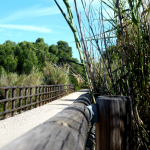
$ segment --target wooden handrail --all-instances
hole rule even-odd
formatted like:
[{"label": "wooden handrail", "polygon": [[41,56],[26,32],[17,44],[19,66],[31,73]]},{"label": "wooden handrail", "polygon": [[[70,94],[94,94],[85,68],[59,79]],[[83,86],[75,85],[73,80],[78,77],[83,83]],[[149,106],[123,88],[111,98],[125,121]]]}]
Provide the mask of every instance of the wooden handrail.
[{"label": "wooden handrail", "polygon": [[[32,109],[33,107],[37,108],[37,107],[45,104],[65,95],[74,91],[74,85],[72,84],[62,84],[60,85],[48,85],[30,86],[14,86],[10,87],[8,86],[4,87],[0,87],[0,90],[4,90],[5,92],[5,99],[0,100],[0,104],[3,104],[4,106],[4,111],[2,112],[0,112],[0,116],[4,115],[3,119],[5,119],[8,117],[8,113],[10,116],[14,116],[15,115],[15,111],[18,111],[20,115],[23,111],[27,111],[28,109]],[[11,99],[9,96],[10,94],[9,90],[12,90],[12,95]],[[16,96],[16,90],[19,90],[18,96]],[[18,101],[18,106],[16,106],[17,104]],[[30,102],[28,100],[29,98]]]},{"label": "wooden handrail", "polygon": [[[31,130],[17,139],[13,141],[7,145],[2,148],[1,150],[51,150],[85,150],[86,140],[89,125],[90,113],[86,106],[88,104],[84,103],[83,96],[78,98],[75,103],[72,104],[68,107],[53,117],[42,124]],[[84,95],[86,101],[89,96],[90,95],[88,95]],[[90,104],[90,99],[88,103]]]},{"label": "wooden handrail", "polygon": [[[1,150],[34,150],[38,149],[43,150],[84,150],[86,141],[89,124],[90,117],[90,113],[86,106],[91,105],[91,97],[88,93],[79,97],[79,98],[74,101],[74,103],[44,123],[30,131],[24,135],[2,148]],[[96,150],[131,150],[132,148],[132,102],[130,97],[122,96],[98,96],[96,99],[97,110],[94,112],[94,116],[97,115],[99,119],[96,123]],[[57,89],[53,88],[57,91],[53,92],[45,92],[53,94],[51,98],[47,97],[43,100],[35,102],[34,104],[41,103],[45,102],[56,97],[57,98],[65,93],[64,86],[64,84],[61,88]],[[15,111],[15,109],[19,110],[23,109],[24,106],[22,106],[11,110],[7,110],[3,114],[9,113]],[[4,107],[6,108],[8,101],[6,101]],[[5,93],[8,94],[8,89],[6,89]],[[31,106],[31,103],[26,106]]]}]

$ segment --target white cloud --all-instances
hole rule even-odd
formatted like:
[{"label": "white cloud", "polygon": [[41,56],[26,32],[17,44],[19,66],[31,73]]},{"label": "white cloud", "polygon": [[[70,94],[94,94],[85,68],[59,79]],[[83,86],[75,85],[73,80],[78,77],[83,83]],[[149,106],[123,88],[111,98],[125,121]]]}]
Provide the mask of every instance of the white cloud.
[{"label": "white cloud", "polygon": [[20,10],[15,12],[11,15],[5,18],[0,20],[1,23],[7,23],[13,21],[14,21],[25,18],[37,17],[42,16],[51,15],[60,13],[59,8],[58,10],[57,6],[53,6],[49,7],[39,8],[39,6],[34,6],[34,7],[23,9]]},{"label": "white cloud", "polygon": [[71,29],[68,27],[58,26],[54,25],[50,25],[50,26],[58,28],[67,29]]},{"label": "white cloud", "polygon": [[5,24],[0,24],[0,27],[3,28],[12,29],[16,29],[30,31],[35,31],[45,33],[49,33],[52,31],[50,29],[42,27],[31,26],[25,25],[19,25],[7,24],[9,25]]}]

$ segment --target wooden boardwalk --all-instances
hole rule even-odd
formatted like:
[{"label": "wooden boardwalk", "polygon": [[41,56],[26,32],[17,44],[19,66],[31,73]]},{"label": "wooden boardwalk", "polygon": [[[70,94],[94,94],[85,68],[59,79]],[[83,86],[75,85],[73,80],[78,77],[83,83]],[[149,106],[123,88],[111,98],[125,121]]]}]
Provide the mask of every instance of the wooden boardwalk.
[{"label": "wooden boardwalk", "polygon": [[74,102],[74,100],[78,98],[79,96],[88,92],[90,90],[88,90],[84,89],[86,90],[81,90],[77,92],[72,93],[68,95],[54,101],[39,107],[28,111],[18,115],[16,115],[5,120],[1,120],[0,123],[0,148],[17,138],[44,122],[57,114]]}]

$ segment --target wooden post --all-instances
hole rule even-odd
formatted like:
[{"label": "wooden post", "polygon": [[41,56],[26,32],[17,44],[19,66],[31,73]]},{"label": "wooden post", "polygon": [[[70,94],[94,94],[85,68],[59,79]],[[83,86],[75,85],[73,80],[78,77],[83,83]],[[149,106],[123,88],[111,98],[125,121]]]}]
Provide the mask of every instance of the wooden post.
[{"label": "wooden post", "polygon": [[65,94],[65,86],[63,84],[63,97]]},{"label": "wooden post", "polygon": [[[19,96],[22,96],[22,87],[20,87],[19,90]],[[23,106],[22,105],[22,98],[20,98],[19,101],[19,107]],[[23,113],[22,112],[22,109],[19,109],[19,114]]]},{"label": "wooden post", "polygon": [[[10,143],[2,148],[1,150],[85,150],[86,141],[89,125],[90,113],[86,106],[86,104],[84,104],[84,101],[80,103],[81,102],[76,101],[76,103],[71,104],[71,105],[53,117],[28,132]],[[82,98],[83,100],[83,95]]]},{"label": "wooden post", "polygon": [[[52,85],[52,92],[53,90],[52,94],[52,98],[54,95],[54,87]],[[50,100],[53,101],[53,98]]]},{"label": "wooden post", "polygon": [[[51,92],[51,87],[49,86],[48,88],[48,92],[50,92]],[[48,96],[50,98],[51,98],[51,94],[49,93]],[[47,101],[50,102],[51,102],[51,100]]]},{"label": "wooden post", "polygon": [[59,95],[58,93],[60,99],[60,84],[58,88],[59,90]]},{"label": "wooden post", "polygon": [[[42,98],[44,101],[45,97],[45,94],[43,94]],[[45,87],[43,87],[43,93],[45,93]],[[45,100],[44,102],[43,100],[43,105],[46,104]]]},{"label": "wooden post", "polygon": [[132,142],[131,133],[131,99],[127,97],[119,96],[99,96],[96,100],[96,101],[98,108],[99,121],[100,122],[96,123],[96,150],[131,150],[131,140]]},{"label": "wooden post", "polygon": [[54,92],[55,90],[54,94],[54,98],[55,96],[54,101],[56,98],[56,86],[54,86]]},{"label": "wooden post", "polygon": [[[35,94],[39,93],[38,92],[38,87],[35,87]],[[36,102],[38,102],[38,98],[37,97],[39,96],[35,96]],[[37,105],[36,103],[35,108],[37,108],[38,104]]]},{"label": "wooden post", "polygon": [[[48,87],[45,87],[45,89],[44,93],[47,93],[48,89]],[[43,94],[45,95],[44,98],[45,99],[47,99],[47,94]],[[45,101],[45,105],[46,104],[50,101],[48,100],[49,101]]]},{"label": "wooden post", "polygon": [[56,86],[56,92],[57,90],[56,95],[56,99],[58,99],[58,86]]},{"label": "wooden post", "polygon": [[[50,92],[50,87],[47,87],[47,88],[46,92]],[[46,97],[47,99],[50,98],[48,93],[47,95],[46,93]],[[50,102],[50,100],[47,101]]]},{"label": "wooden post", "polygon": [[[52,91],[52,86],[50,86],[50,91],[52,92],[53,90]],[[52,93],[51,92],[50,97],[51,99],[52,97]],[[51,102],[52,100],[52,99],[49,101]]]},{"label": "wooden post", "polygon": [[[32,88],[30,88],[30,95],[32,95]],[[32,104],[32,97],[30,97],[30,104]],[[33,107],[34,106],[30,106],[30,111]]]},{"label": "wooden post", "polygon": [[[25,88],[25,96],[29,95],[28,94],[28,88]],[[28,103],[28,98],[25,98],[25,105],[29,104]],[[27,109],[29,108],[25,107],[25,111],[29,110]]]},{"label": "wooden post", "polygon": [[[5,89],[5,99],[8,99],[8,95],[9,89]],[[4,111],[7,111],[8,103],[9,102],[5,102],[4,105]],[[4,119],[7,119],[7,112],[4,116]]]},{"label": "wooden post", "polygon": [[[41,93],[41,87],[39,87],[39,93]],[[40,102],[41,100],[41,95],[39,95],[39,100]],[[39,106],[41,106],[41,102],[39,104]]]},{"label": "wooden post", "polygon": [[[16,97],[15,96],[15,94],[16,88],[13,88],[12,91],[12,98]],[[12,109],[15,109],[15,100],[12,100]],[[11,115],[12,116],[16,115],[15,114],[15,111],[13,111]]]},{"label": "wooden post", "polygon": [[[50,92],[50,87],[47,87],[46,90],[46,92]],[[47,94],[46,97],[46,99],[50,98],[50,94]],[[49,100],[46,102],[49,103],[51,101]]]},{"label": "wooden post", "polygon": [[62,97],[62,84],[60,87],[60,92],[61,96],[59,97]]}]

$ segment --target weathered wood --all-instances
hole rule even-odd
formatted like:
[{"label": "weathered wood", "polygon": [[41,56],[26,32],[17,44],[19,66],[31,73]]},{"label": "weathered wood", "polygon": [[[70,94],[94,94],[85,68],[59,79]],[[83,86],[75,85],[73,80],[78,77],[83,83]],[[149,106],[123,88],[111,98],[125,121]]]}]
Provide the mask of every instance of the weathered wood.
[{"label": "weathered wood", "polygon": [[[30,88],[30,95],[32,95],[32,88]],[[32,104],[32,97],[30,97],[30,104]],[[30,110],[34,107],[31,105],[30,108]]]},{"label": "weathered wood", "polygon": [[76,102],[79,103],[80,102],[85,104],[87,106],[91,104],[92,97],[88,94],[83,94],[83,95],[76,99],[74,102],[75,104]]},{"label": "weathered wood", "polygon": [[[21,108],[22,106],[22,98],[21,98],[19,100],[19,107]],[[22,96],[22,86],[19,90],[19,96],[21,97]],[[22,109],[20,109],[19,110],[19,114],[23,113],[22,112]]]},{"label": "weathered wood", "polygon": [[[48,93],[48,98],[51,98],[51,96],[50,91],[51,93],[50,86],[48,89],[49,95]],[[51,102],[50,99],[48,101],[48,103]]]},{"label": "weathered wood", "polygon": [[99,123],[96,123],[96,150],[131,150],[131,101],[129,98],[121,96],[99,96],[96,100],[96,102],[98,106],[99,119]]},{"label": "weathered wood", "polygon": [[84,150],[85,148],[86,140],[88,129],[90,115],[89,111],[84,103],[74,103],[56,115],[52,118],[40,125],[30,131],[17,139],[13,141],[1,149],[2,150],[53,150]]},{"label": "weathered wood", "polygon": [[[52,91],[52,87],[50,87],[50,93]],[[52,92],[50,95],[50,98],[52,97]],[[51,103],[52,99],[50,99],[50,100]]]},{"label": "weathered wood", "polygon": [[39,106],[41,106],[41,101],[40,103],[41,99],[41,87],[39,87],[39,95],[40,93],[39,98],[39,103],[40,101]]},{"label": "weathered wood", "polygon": [[[49,89],[51,88],[47,87],[49,88],[46,87],[44,92],[50,92]],[[50,94],[47,95],[46,93],[45,96],[42,98],[45,99],[49,98],[49,96]],[[49,100],[44,103],[46,104],[51,101],[49,101]]]},{"label": "weathered wood", "polygon": [[[15,97],[15,93],[16,89],[12,89],[12,98]],[[15,100],[13,100],[12,103],[12,109],[15,109]],[[15,115],[15,111],[12,111],[11,116],[14,116]]]},{"label": "weathered wood", "polygon": [[[4,110],[1,114],[0,112],[0,116],[3,115],[5,116],[3,117],[5,120],[10,113],[10,116],[14,116],[15,112],[15,111],[19,111],[19,113],[22,113],[22,109],[23,110],[27,111],[29,106],[31,110],[34,105],[35,105],[36,109],[39,104],[40,107],[43,103],[43,105],[56,99],[60,96],[64,96],[64,94],[59,94],[60,89],[56,87],[63,86],[67,86],[65,85],[42,85],[38,86],[16,86],[8,87],[10,86],[0,87],[0,89],[5,90],[5,99],[0,100],[0,104],[4,103]],[[13,91],[18,88],[19,88],[19,96],[15,97],[15,95],[13,95]],[[19,107],[15,108],[15,101],[18,100],[19,98]],[[12,89],[12,98],[9,98],[8,95],[10,89]],[[8,103],[12,103],[12,108],[10,109],[6,108],[8,107]],[[32,99],[35,95],[36,102],[32,103]],[[24,88],[25,90],[25,96],[23,96],[22,91]],[[32,94],[32,89],[35,88],[35,94]],[[25,104],[26,105],[22,106],[22,101],[25,100]],[[28,95],[28,89],[30,89],[31,91],[30,90],[30,95]],[[41,92],[41,88],[43,88],[44,92],[43,90],[44,93]],[[30,100],[30,104],[28,104],[28,97]],[[49,89],[45,92],[45,88]],[[38,91],[38,87],[39,89],[39,94]],[[70,87],[73,86],[72,84]],[[42,97],[43,99],[40,98]],[[39,101],[38,100],[39,97]],[[38,102],[40,101],[40,103]]]},{"label": "weathered wood", "polygon": [[[45,87],[43,87],[43,93],[46,93],[45,92]],[[42,100],[43,99],[45,99],[45,94],[43,94]],[[42,105],[46,104],[46,102],[43,102]]]},{"label": "weathered wood", "polygon": [[[29,95],[28,94],[28,88],[25,88],[25,96]],[[28,98],[25,98],[25,105],[29,104],[28,103]],[[25,111],[29,110],[27,109],[29,108],[25,107]]]},{"label": "weathered wood", "polygon": [[[35,87],[35,94],[39,93],[38,92],[38,87]],[[35,98],[36,102],[38,102],[38,97],[36,95]],[[36,109],[38,105],[36,103],[35,107]]]},{"label": "weathered wood", "polygon": [[[9,89],[5,89],[5,99],[9,98],[8,97],[8,95]],[[9,102],[5,102],[4,105],[4,111],[7,111],[8,103]],[[7,119],[7,112],[4,116],[4,119]]]}]

